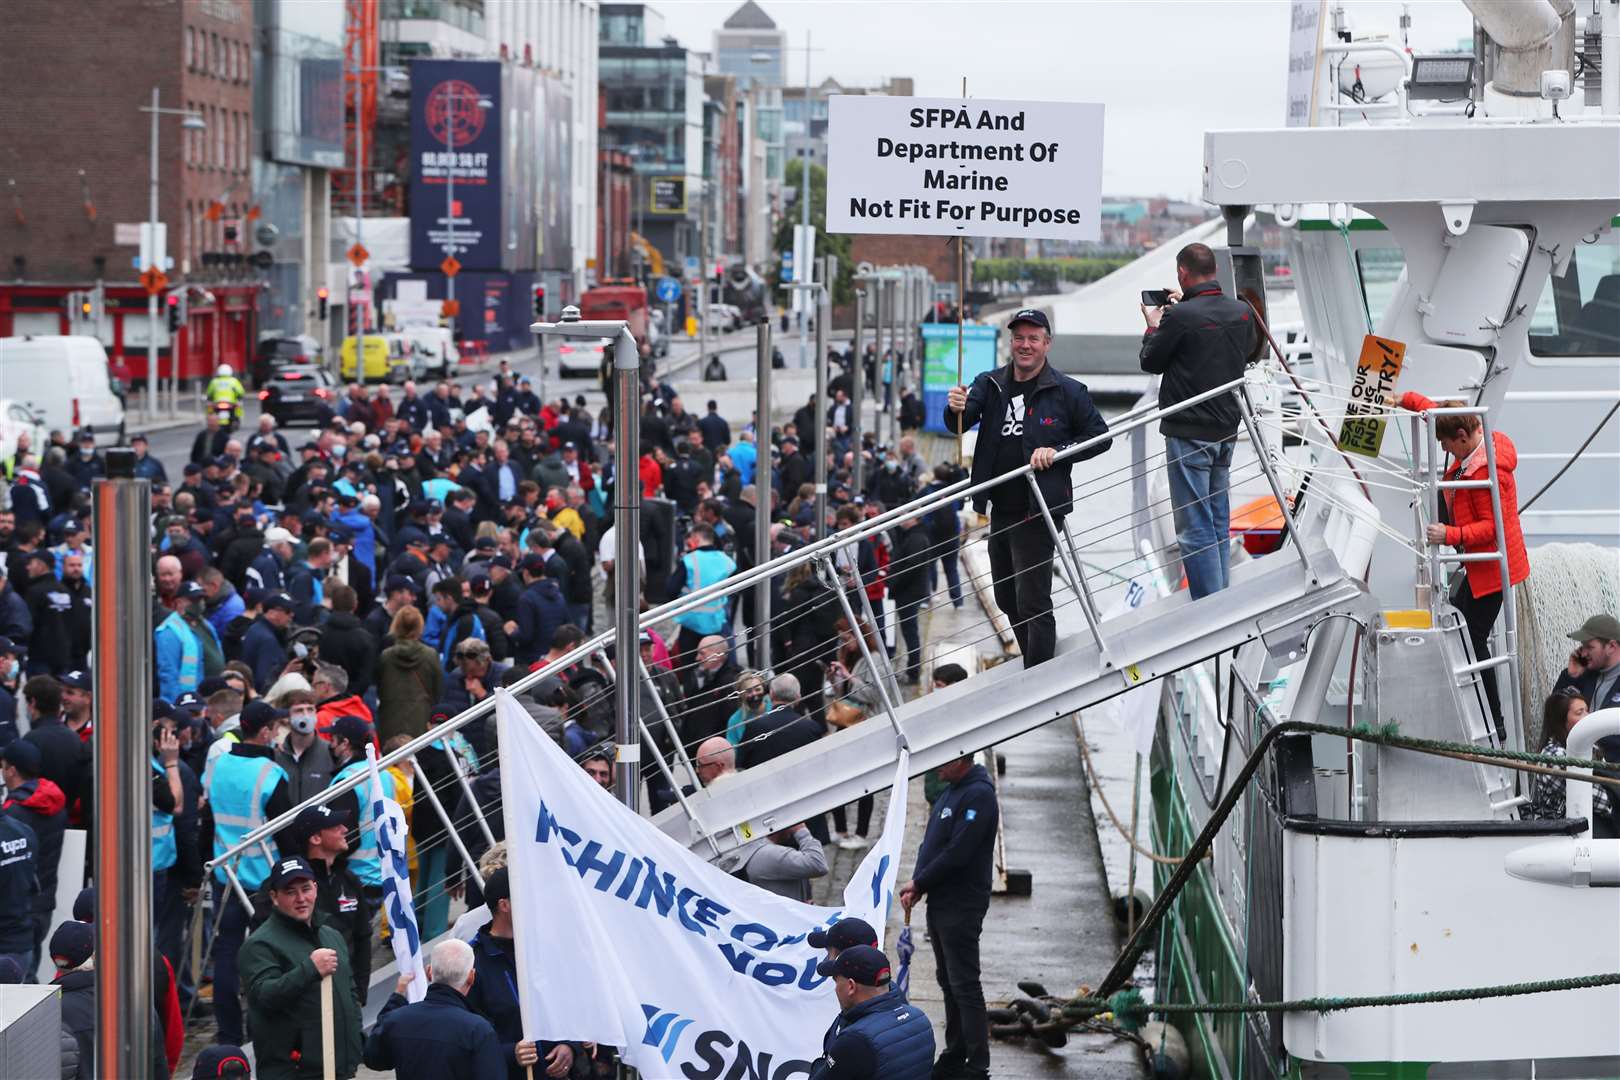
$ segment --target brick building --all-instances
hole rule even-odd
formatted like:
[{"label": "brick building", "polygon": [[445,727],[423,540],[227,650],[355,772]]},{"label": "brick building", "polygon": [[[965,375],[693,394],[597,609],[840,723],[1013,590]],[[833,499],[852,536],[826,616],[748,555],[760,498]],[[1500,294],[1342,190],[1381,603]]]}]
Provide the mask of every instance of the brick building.
[{"label": "brick building", "polygon": [[[171,287],[184,290],[189,318],[180,337],[183,376],[198,377],[219,362],[246,363],[255,337],[256,276],[243,261],[251,249],[253,133],[253,0],[104,0],[92,10],[51,0],[25,0],[8,8],[7,30],[0,38],[0,144],[8,148],[9,207],[0,227],[0,308],[0,334],[85,333],[102,338],[117,373],[134,382],[145,379],[147,336],[146,294],[137,283],[138,233],[127,226],[148,220],[151,114],[143,111],[156,88],[162,108],[194,110],[207,127],[185,131],[179,115],[159,115],[158,217],[166,226]],[[89,291],[98,298],[89,317],[68,305],[68,293]],[[161,358],[170,352],[167,325],[158,334]],[[70,61],[66,77],[47,77],[46,63],[58,68]]]}]

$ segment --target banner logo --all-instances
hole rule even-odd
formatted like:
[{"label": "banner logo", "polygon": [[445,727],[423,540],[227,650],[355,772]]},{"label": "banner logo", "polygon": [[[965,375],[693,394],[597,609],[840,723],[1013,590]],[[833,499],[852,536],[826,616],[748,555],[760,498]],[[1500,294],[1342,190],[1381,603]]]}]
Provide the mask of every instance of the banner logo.
[{"label": "banner logo", "polygon": [[426,120],[430,132],[436,140],[452,149],[474,142],[481,133],[485,124],[486,110],[479,108],[479,100],[483,96],[476,87],[462,80],[450,79],[439,83],[430,91],[426,106]]},{"label": "banner logo", "polygon": [[663,1012],[655,1005],[643,1003],[641,1007],[648,1019],[648,1027],[641,1041],[645,1045],[657,1048],[667,1064],[672,1058],[682,1033],[694,1022],[673,1012]]}]

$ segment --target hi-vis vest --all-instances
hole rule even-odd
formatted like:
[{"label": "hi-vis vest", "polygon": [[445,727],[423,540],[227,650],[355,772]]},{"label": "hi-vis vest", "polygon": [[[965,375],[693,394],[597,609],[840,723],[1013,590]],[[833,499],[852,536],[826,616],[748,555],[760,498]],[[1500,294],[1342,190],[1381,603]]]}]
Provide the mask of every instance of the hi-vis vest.
[{"label": "hi-vis vest", "polygon": [[[157,811],[154,807],[151,816],[152,853],[152,869],[154,873],[160,873],[172,867],[177,862],[177,846],[173,826],[174,814]],[[166,776],[165,767],[154,757],[151,762],[155,774],[160,780]]]},{"label": "hi-vis vest", "polygon": [[[694,592],[719,582],[730,576],[735,569],[735,563],[722,552],[714,549],[700,549],[683,554],[682,560],[686,568],[688,592]],[[673,622],[700,635],[722,634],[725,630],[728,605],[726,596],[717,596],[693,609],[674,616]]]},{"label": "hi-vis vest", "polygon": [[[284,770],[269,757],[243,756],[228,752],[218,757],[213,766],[208,793],[215,825],[213,852],[215,860],[238,843],[251,831],[267,823],[266,807],[278,783],[287,780]],[[256,890],[268,876],[273,855],[265,854],[268,842],[243,853],[236,865],[236,874],[242,885],[249,892]],[[223,885],[227,880],[222,866],[215,870],[216,880]]]},{"label": "hi-vis vest", "polygon": [[[348,867],[364,887],[382,887],[383,881],[370,783],[365,781],[355,791],[359,810],[357,822],[358,835],[357,840],[348,857]],[[335,785],[356,773],[367,770],[366,760],[357,760],[346,766],[334,775],[331,784]],[[380,773],[386,799],[396,801],[392,776],[384,769]]]},{"label": "hi-vis vest", "polygon": [[158,628],[158,633],[174,633],[181,644],[181,659],[177,685],[179,693],[196,690],[201,681],[203,673],[201,647],[192,628],[188,625],[179,613],[170,614]]}]

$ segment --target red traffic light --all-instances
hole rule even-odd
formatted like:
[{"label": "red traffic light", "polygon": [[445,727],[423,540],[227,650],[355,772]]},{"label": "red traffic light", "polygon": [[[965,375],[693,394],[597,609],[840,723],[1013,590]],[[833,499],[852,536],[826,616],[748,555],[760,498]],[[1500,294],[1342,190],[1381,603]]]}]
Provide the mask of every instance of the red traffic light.
[{"label": "red traffic light", "polygon": [[317,289],[317,298],[323,301],[329,299],[329,290],[325,287],[321,287]]},{"label": "red traffic light", "polygon": [[180,302],[180,296],[176,293],[170,293],[167,297],[167,304],[172,308],[177,308]]}]

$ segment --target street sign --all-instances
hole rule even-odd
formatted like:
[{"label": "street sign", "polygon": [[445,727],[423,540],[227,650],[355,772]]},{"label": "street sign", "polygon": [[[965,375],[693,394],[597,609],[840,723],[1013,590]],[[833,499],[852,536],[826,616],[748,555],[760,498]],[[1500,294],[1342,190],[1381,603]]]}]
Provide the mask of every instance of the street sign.
[{"label": "street sign", "polygon": [[350,262],[357,267],[362,266],[369,258],[369,253],[367,249],[359,243],[355,243],[348,250],[346,254]]},{"label": "street sign", "polygon": [[701,277],[701,263],[698,256],[685,256],[684,263],[684,277],[688,280],[695,280]]},{"label": "street sign", "polygon": [[162,270],[153,267],[145,270],[141,273],[139,279],[149,295],[155,296],[162,292],[168,284],[168,279]]},{"label": "street sign", "polygon": [[166,248],[166,224],[160,223],[140,223],[139,245],[140,249],[138,268],[142,270],[153,267],[165,268],[169,265]]},{"label": "street sign", "polygon": [[680,299],[682,292],[680,283],[674,278],[665,277],[660,279],[655,288],[655,296],[660,302],[672,303]]},{"label": "street sign", "polygon": [[438,266],[447,277],[455,277],[461,268],[461,263],[452,255],[447,255]]},{"label": "street sign", "polygon": [[459,300],[447,299],[441,303],[441,314],[446,317],[455,317],[459,315]]},{"label": "street sign", "polygon": [[132,246],[138,247],[141,243],[142,224],[138,223],[115,223],[114,240],[115,246],[127,247]]}]

